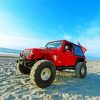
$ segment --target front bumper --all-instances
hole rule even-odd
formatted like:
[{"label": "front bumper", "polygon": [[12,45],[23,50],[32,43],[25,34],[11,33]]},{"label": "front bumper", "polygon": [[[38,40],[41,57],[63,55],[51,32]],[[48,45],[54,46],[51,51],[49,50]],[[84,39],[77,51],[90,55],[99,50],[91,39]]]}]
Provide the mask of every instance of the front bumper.
[{"label": "front bumper", "polygon": [[28,61],[22,57],[19,57],[18,61],[17,59],[17,63],[19,63],[19,64],[24,66],[30,68],[34,65],[35,61],[32,60]]},{"label": "front bumper", "polygon": [[17,61],[17,63],[22,64],[25,62],[24,58],[20,57],[19,57]]}]

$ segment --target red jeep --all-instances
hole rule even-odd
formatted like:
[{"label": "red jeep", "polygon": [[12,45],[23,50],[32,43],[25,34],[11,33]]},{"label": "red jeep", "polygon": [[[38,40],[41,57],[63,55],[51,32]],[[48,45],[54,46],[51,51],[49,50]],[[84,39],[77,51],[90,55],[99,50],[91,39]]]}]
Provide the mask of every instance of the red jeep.
[{"label": "red jeep", "polygon": [[30,74],[31,81],[36,85],[41,88],[44,88],[50,85],[54,81],[56,73],[56,70],[62,71],[66,69],[71,69],[75,70],[75,76],[79,78],[85,78],[87,72],[86,61],[83,51],[81,46],[65,40],[58,40],[60,41],[55,41],[47,43],[45,47],[43,48],[36,48],[26,49],[21,53],[17,62],[17,66],[21,73],[26,74]]}]

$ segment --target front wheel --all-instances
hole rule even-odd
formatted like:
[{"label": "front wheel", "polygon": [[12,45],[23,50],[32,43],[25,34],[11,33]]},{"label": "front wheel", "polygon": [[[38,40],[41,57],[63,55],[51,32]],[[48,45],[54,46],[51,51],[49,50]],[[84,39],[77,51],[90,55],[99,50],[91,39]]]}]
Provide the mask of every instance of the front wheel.
[{"label": "front wheel", "polygon": [[23,74],[30,74],[30,69],[26,67],[25,66],[18,63],[17,64],[17,69]]},{"label": "front wheel", "polygon": [[55,78],[56,73],[56,69],[54,65],[51,61],[45,60],[41,60],[37,62],[36,62],[32,68],[31,71],[30,76],[31,82],[35,85],[36,85],[41,88],[44,88],[49,86],[50,85],[51,85]]},{"label": "front wheel", "polygon": [[76,64],[75,71],[75,76],[79,78],[85,78],[87,73],[87,68],[85,63],[83,62],[79,62]]}]

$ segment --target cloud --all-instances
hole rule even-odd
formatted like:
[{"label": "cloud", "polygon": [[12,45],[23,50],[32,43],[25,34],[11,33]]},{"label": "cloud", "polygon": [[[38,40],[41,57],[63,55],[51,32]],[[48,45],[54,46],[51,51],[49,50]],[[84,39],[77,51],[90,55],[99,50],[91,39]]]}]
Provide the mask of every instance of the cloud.
[{"label": "cloud", "polygon": [[79,36],[77,38],[78,41],[80,41],[80,43],[84,45],[87,49],[88,50],[86,54],[88,55],[95,56],[99,57],[100,55],[99,56],[100,52],[100,23],[99,25],[100,21],[97,17],[96,19],[90,22],[88,26],[87,24],[87,27],[84,28],[84,26],[82,30],[79,30]]},{"label": "cloud", "polygon": [[0,12],[0,47],[3,47],[17,49],[21,49],[35,47],[39,47],[44,46],[47,41],[41,38],[38,38],[34,35],[36,35],[36,32],[32,33],[32,31],[26,27],[26,26],[22,24],[21,19],[16,17],[13,15],[7,12]]},{"label": "cloud", "polygon": [[9,36],[3,36],[5,37],[0,37],[0,46],[3,47],[17,49],[23,49],[27,48],[38,47],[45,46],[46,41],[45,43],[45,41],[41,41],[41,39],[29,38],[25,37],[21,37]]},{"label": "cloud", "polygon": [[82,45],[87,48],[87,50],[86,55],[98,57],[100,57],[99,53],[100,55],[100,18],[99,20],[100,16],[99,18],[97,17],[91,21],[91,22],[87,24],[85,25],[87,26],[83,25],[85,27],[83,27],[80,25],[78,25],[77,29],[76,27],[76,32],[74,32],[78,34],[75,36],[74,34],[74,37],[71,33],[71,35],[66,35],[62,38],[66,38],[64,39],[69,40],[77,44],[77,41],[79,41],[81,45]]},{"label": "cloud", "polygon": [[84,37],[82,38],[77,39],[79,40],[81,44],[87,48],[87,55],[96,56],[100,56],[100,55],[97,54],[100,54],[100,48],[99,44],[100,46],[100,41],[99,37],[88,38],[86,37],[87,38]]},{"label": "cloud", "polygon": [[69,41],[72,39],[72,36],[71,36],[67,34],[67,36],[66,34],[63,38]]},{"label": "cloud", "polygon": [[14,37],[19,36],[29,36],[29,33],[31,37],[32,31],[28,28],[27,28],[26,24],[25,26],[21,19],[8,12],[1,12],[0,10],[0,37],[3,36],[16,36]]}]

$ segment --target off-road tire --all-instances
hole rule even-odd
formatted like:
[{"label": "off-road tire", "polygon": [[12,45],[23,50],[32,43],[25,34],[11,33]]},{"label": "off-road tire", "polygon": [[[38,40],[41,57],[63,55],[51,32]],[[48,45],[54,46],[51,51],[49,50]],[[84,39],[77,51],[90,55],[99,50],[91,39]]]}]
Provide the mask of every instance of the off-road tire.
[{"label": "off-road tire", "polygon": [[[30,73],[30,77],[31,81],[34,85],[39,87],[42,88],[48,87],[48,86],[52,84],[55,78],[56,74],[56,68],[52,62],[47,60],[40,60],[36,62],[33,66]],[[44,69],[46,69],[46,68],[50,70],[51,73],[49,78],[47,80],[43,80],[41,74]]]},{"label": "off-road tire", "polygon": [[[85,78],[87,73],[87,68],[85,63],[83,62],[78,62],[75,67],[75,76],[78,78]],[[85,70],[83,72],[82,74],[82,70]],[[83,68],[84,69],[82,69],[82,68]]]},{"label": "off-road tire", "polygon": [[17,69],[23,74],[30,74],[30,69],[25,67],[26,66],[20,65],[22,64],[17,63]]}]

